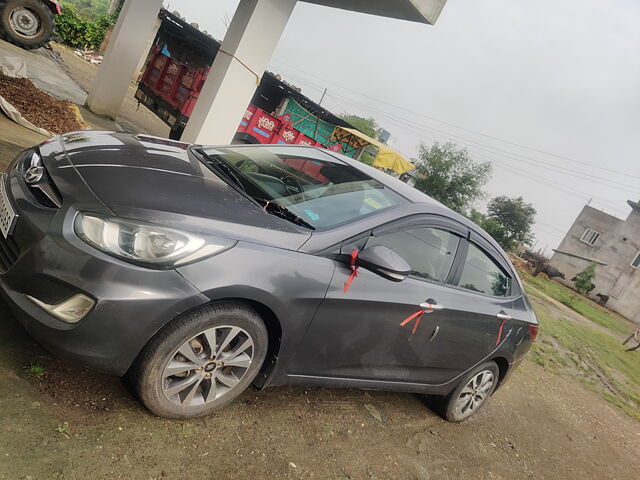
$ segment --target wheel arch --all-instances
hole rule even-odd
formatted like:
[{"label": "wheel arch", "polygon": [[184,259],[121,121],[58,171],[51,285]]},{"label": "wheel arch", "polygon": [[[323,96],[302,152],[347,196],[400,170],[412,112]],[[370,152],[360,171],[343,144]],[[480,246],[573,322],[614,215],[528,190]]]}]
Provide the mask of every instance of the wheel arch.
[{"label": "wheel arch", "polygon": [[260,370],[253,383],[257,388],[261,388],[265,386],[276,367],[280,351],[282,336],[282,330],[281,321],[272,308],[257,300],[243,297],[233,296],[214,298],[207,302],[190,309],[176,316],[156,330],[146,342],[140,350],[125,373],[124,374],[134,369],[140,357],[154,339],[176,321],[189,313],[213,304],[229,302],[243,304],[249,306],[254,309],[263,321],[267,330],[268,338],[268,345],[266,357]]},{"label": "wheel arch", "polygon": [[499,372],[498,385],[500,385],[506,377],[510,367],[510,365],[507,359],[503,357],[496,357],[491,359],[493,361],[498,365]]},{"label": "wheel arch", "polygon": [[242,303],[248,305],[254,309],[264,322],[267,330],[268,338],[268,347],[266,357],[260,370],[253,383],[257,388],[261,388],[265,386],[276,367],[280,351],[282,336],[282,328],[280,320],[274,311],[268,306],[256,300],[243,298],[229,297],[231,298],[217,299],[209,303],[216,303],[224,301]]}]

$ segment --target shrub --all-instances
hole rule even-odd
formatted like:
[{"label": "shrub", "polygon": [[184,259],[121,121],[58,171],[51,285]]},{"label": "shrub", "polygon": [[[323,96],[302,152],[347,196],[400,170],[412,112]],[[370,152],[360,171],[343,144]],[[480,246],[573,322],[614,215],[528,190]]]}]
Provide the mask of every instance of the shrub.
[{"label": "shrub", "polygon": [[69,6],[65,6],[61,14],[56,16],[56,21],[57,31],[63,43],[75,48],[88,48],[95,49],[99,48],[102,43],[107,29],[117,21],[117,15],[104,14],[96,17],[95,21],[89,21],[79,16],[73,7]]},{"label": "shrub", "polygon": [[576,275],[573,280],[575,287],[577,291],[584,295],[591,289],[592,281],[595,276],[596,263],[591,263],[586,269]]}]

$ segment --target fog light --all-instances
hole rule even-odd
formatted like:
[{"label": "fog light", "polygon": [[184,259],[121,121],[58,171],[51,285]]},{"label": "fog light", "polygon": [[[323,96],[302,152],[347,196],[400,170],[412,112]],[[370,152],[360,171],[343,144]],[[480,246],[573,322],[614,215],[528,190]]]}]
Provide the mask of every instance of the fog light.
[{"label": "fog light", "polygon": [[57,304],[50,305],[26,294],[26,297],[35,304],[61,321],[68,323],[76,323],[80,320],[91,310],[95,303],[95,301],[86,295],[81,294],[77,294]]}]

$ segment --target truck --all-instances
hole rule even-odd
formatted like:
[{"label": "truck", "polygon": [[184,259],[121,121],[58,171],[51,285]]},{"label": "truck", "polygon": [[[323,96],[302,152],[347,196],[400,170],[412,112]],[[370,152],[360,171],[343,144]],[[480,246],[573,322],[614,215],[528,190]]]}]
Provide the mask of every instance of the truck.
[{"label": "truck", "polygon": [[[160,25],[140,76],[135,98],[156,114],[171,128],[170,139],[180,139],[221,44],[207,33],[188,23],[177,14],[162,9],[159,15]],[[236,131],[232,143],[293,144],[317,146],[340,152],[355,158],[365,146],[361,143],[348,142],[348,135],[336,136],[336,127],[342,128],[341,132],[354,129],[351,125],[301,93],[300,89],[282,80],[279,75],[266,71],[263,75]]]},{"label": "truck", "polygon": [[0,0],[0,38],[5,40],[25,49],[35,49],[41,47],[51,40],[55,32],[55,24],[54,15],[61,14],[62,8],[58,0]]}]

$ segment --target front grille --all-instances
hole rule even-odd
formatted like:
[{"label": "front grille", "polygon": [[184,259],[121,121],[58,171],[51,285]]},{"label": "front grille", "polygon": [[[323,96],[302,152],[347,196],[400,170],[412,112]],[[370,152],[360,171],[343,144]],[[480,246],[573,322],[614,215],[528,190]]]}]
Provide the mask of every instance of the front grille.
[{"label": "front grille", "polygon": [[19,248],[15,241],[10,237],[6,239],[0,234],[0,273],[4,273],[10,269],[17,260],[19,256],[20,252]]},{"label": "front grille", "polygon": [[[25,186],[31,197],[32,202],[40,206],[50,208],[60,208],[62,203],[62,198],[57,188],[49,174],[37,150],[28,150],[21,155],[15,165],[16,173],[20,180],[21,184]],[[40,177],[32,180],[27,179],[29,172],[35,169],[40,171]]]}]

